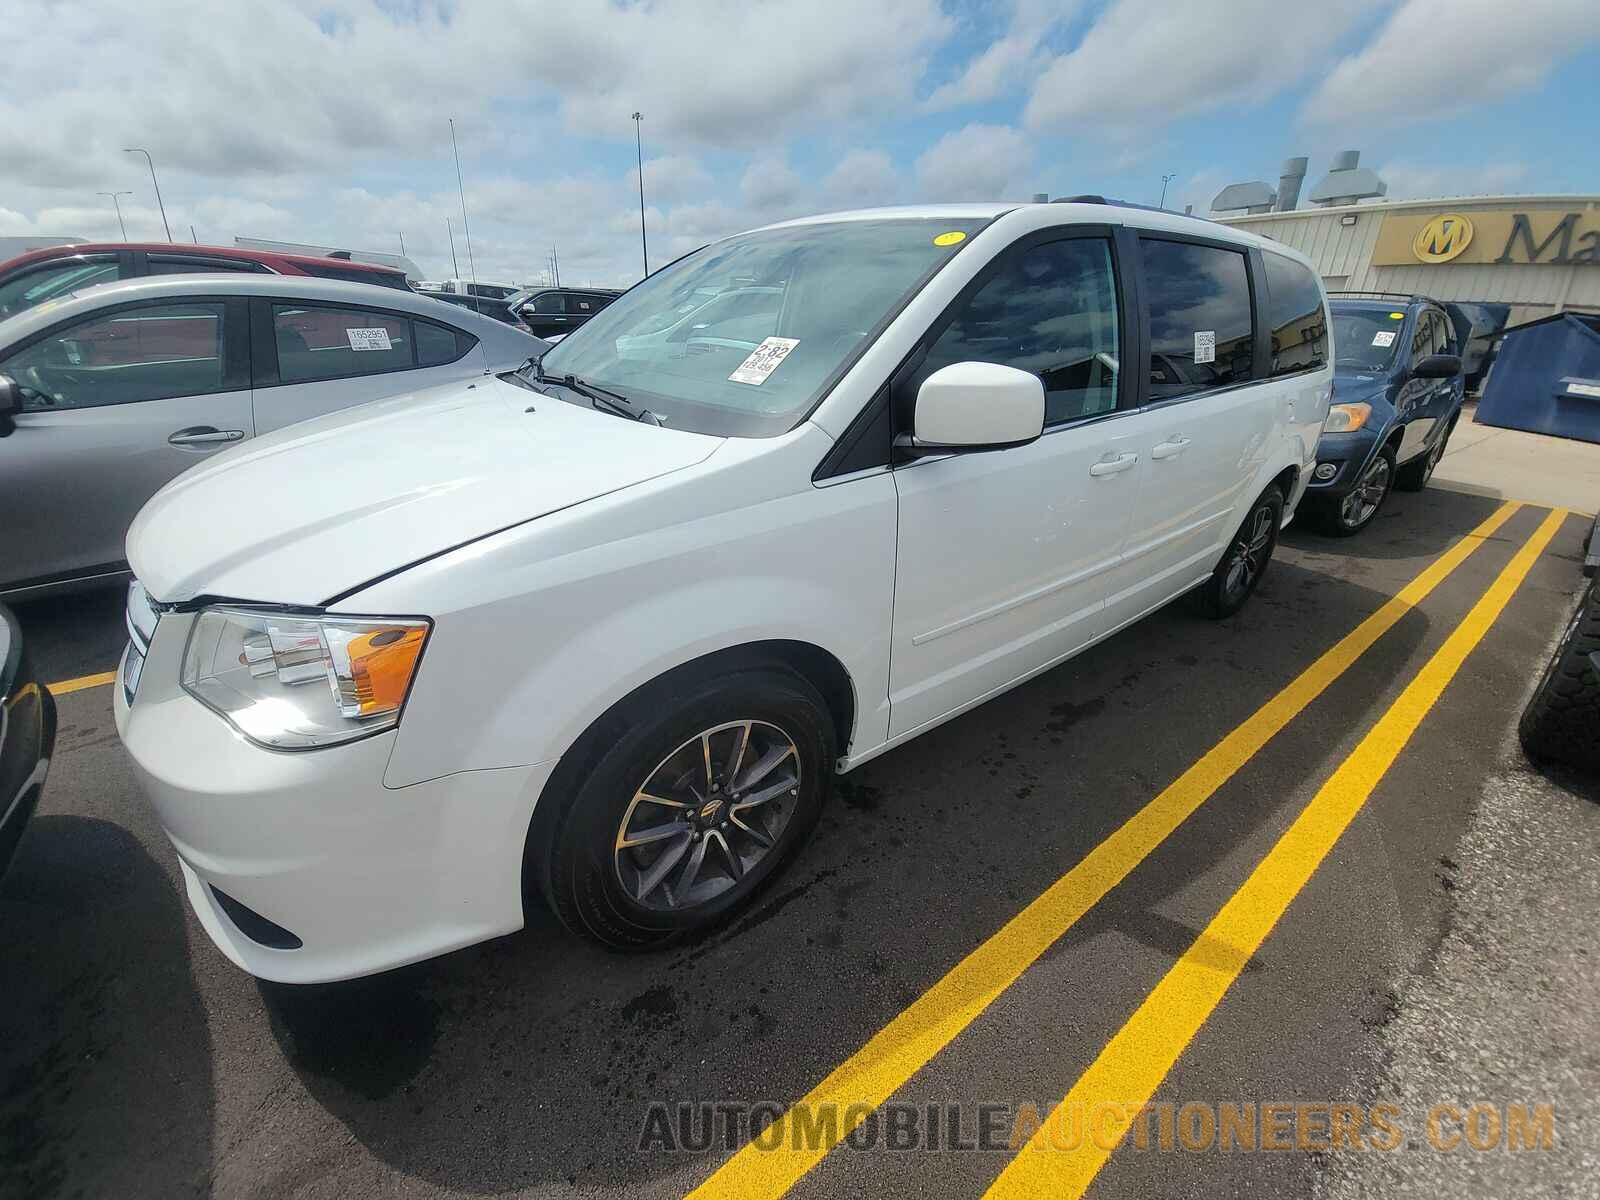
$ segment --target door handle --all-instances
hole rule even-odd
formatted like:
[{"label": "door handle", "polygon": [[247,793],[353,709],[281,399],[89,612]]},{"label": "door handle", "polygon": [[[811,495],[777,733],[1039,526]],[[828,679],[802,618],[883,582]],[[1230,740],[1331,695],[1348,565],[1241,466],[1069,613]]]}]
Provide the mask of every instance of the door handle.
[{"label": "door handle", "polygon": [[1093,476],[1099,477],[1113,475],[1130,469],[1137,463],[1138,455],[1130,452],[1121,454],[1113,458],[1104,459],[1091,465],[1088,472]]},{"label": "door handle", "polygon": [[219,430],[213,427],[199,426],[181,430],[169,435],[168,443],[175,446],[185,446],[230,443],[242,440],[245,435],[243,430]]},{"label": "door handle", "polygon": [[1179,435],[1158,444],[1152,448],[1151,455],[1152,459],[1163,459],[1177,456],[1182,453],[1190,442],[1189,438]]}]

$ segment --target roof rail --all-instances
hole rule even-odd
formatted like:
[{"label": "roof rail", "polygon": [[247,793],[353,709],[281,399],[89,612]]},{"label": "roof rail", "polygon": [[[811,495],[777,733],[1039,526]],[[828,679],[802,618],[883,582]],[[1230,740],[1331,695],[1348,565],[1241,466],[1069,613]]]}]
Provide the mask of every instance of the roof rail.
[{"label": "roof rail", "polygon": [[1335,296],[1352,298],[1393,299],[1405,300],[1406,302],[1419,301],[1438,304],[1440,302],[1425,294],[1408,292],[1374,290],[1370,291],[1358,290],[1331,290],[1326,293],[1331,297]]},{"label": "roof rail", "polygon": [[1098,194],[1081,194],[1054,198],[1050,203],[1070,203],[1095,204],[1163,213],[1173,216],[1205,221],[1210,219],[1191,213],[1185,213],[1174,210],[1108,197]]}]

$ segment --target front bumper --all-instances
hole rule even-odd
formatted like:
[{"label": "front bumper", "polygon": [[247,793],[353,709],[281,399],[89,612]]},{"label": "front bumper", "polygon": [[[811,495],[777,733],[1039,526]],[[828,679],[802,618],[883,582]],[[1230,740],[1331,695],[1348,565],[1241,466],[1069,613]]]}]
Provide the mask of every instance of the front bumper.
[{"label": "front bumper", "polygon": [[[135,689],[125,685],[131,655],[125,655],[114,694],[115,721],[140,781],[180,859],[190,902],[207,933],[231,961],[258,977],[288,983],[326,982],[368,975],[522,928],[522,851],[534,803],[554,763],[459,773],[396,789],[382,783],[395,733],[314,751],[278,752],[255,747],[178,686],[180,658],[193,616],[171,612],[156,627]],[[293,935],[297,949],[265,944],[258,924],[237,918],[240,907]]]},{"label": "front bumper", "polygon": [[1361,479],[1363,470],[1382,440],[1379,431],[1364,429],[1349,433],[1322,434],[1317,447],[1317,466],[1331,465],[1337,468],[1331,479],[1319,480],[1314,468],[1309,478],[1305,499],[1314,502],[1334,502],[1348,494]]}]

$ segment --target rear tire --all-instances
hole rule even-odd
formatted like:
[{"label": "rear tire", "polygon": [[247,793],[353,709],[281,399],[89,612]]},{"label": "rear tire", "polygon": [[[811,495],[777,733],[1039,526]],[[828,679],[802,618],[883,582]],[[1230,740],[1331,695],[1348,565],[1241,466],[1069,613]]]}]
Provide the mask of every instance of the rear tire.
[{"label": "rear tire", "polygon": [[[715,925],[745,906],[788,859],[814,826],[832,782],[836,757],[834,723],[823,699],[807,680],[779,664],[739,669],[718,676],[664,680],[628,701],[618,720],[608,720],[592,764],[572,790],[543,798],[558,808],[535,822],[526,858],[550,908],[568,929],[616,949],[643,949]],[[747,752],[735,771],[741,736]]]},{"label": "rear tire", "polygon": [[1519,738],[1528,757],[1537,763],[1556,762],[1587,771],[1600,771],[1600,674],[1590,656],[1600,651],[1600,581],[1590,582],[1519,723]]},{"label": "rear tire", "polygon": [[1395,489],[1411,492],[1418,492],[1425,489],[1439,462],[1446,452],[1447,445],[1456,425],[1453,418],[1441,437],[1432,448],[1398,469],[1395,476]]},{"label": "rear tire", "polygon": [[1213,572],[1211,579],[1192,593],[1194,606],[1204,615],[1218,620],[1236,613],[1253,593],[1270,562],[1277,543],[1285,501],[1282,493],[1275,484],[1266,490],[1251,506],[1244,520]]}]

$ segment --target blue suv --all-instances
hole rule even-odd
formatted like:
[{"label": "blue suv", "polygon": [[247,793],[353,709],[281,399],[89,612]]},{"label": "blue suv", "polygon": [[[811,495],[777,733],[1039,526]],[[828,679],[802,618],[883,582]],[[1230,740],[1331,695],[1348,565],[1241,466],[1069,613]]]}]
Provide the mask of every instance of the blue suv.
[{"label": "blue suv", "polygon": [[1393,487],[1422,491],[1442,455],[1461,410],[1465,388],[1454,327],[1441,304],[1426,297],[1337,292],[1329,295],[1336,355],[1333,400],[1319,445],[1318,462],[1299,510],[1325,532],[1338,536],[1355,535],[1372,522]]}]

